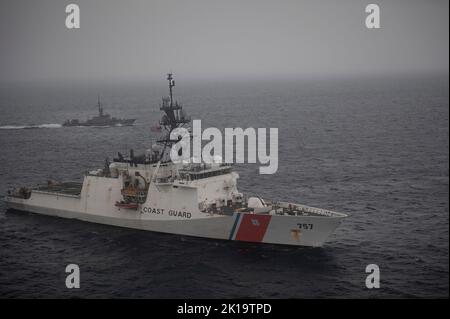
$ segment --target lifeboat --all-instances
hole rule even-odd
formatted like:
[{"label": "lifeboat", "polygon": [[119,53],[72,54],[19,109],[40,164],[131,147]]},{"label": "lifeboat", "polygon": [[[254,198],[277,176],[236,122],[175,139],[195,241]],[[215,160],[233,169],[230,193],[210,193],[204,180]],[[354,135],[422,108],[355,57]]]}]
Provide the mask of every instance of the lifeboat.
[{"label": "lifeboat", "polygon": [[138,206],[138,204],[136,203],[130,203],[120,202],[116,202],[115,205],[117,207],[126,209],[130,209],[137,210]]}]

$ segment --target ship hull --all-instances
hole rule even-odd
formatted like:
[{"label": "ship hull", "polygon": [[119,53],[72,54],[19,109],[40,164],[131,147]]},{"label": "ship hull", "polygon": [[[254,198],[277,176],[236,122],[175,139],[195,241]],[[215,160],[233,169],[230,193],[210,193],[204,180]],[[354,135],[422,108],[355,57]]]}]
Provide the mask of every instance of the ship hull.
[{"label": "ship hull", "polygon": [[[162,220],[146,218],[146,214],[140,211],[124,211],[118,216],[109,215],[47,207],[34,205],[30,205],[26,200],[7,196],[6,201],[8,209],[64,218],[81,220],[82,221],[143,230],[162,233],[225,240],[259,243],[317,247],[322,246],[340,223],[343,217],[301,216],[279,216],[275,215],[242,213],[236,212],[228,217],[224,215],[204,218],[198,218],[186,220]],[[57,201],[65,201],[61,197]]]},{"label": "ship hull", "polygon": [[68,127],[88,126],[89,127],[99,127],[120,126],[132,126],[136,120],[134,119],[125,119],[123,120],[118,120],[107,122],[78,122],[67,122],[63,123],[63,126]]}]

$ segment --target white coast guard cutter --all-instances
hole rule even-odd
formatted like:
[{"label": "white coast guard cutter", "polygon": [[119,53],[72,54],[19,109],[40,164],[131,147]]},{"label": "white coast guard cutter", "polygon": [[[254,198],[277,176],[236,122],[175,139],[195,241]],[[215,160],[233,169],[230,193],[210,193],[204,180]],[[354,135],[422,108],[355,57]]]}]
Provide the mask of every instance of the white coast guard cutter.
[{"label": "white coast guard cutter", "polygon": [[165,113],[160,122],[161,128],[165,132],[164,137],[160,140],[145,155],[137,156],[130,150],[130,156],[126,158],[121,154],[111,163],[107,162],[104,168],[86,174],[82,183],[72,182],[57,183],[49,182],[44,186],[15,188],[9,191],[5,199],[8,208],[42,214],[67,218],[73,218],[85,221],[158,232],[216,239],[303,246],[321,246],[334,231],[346,215],[344,214],[294,203],[271,201],[257,197],[248,197],[239,192],[237,188],[238,175],[229,164],[175,164],[167,158],[170,147],[175,141],[171,141],[169,137],[172,130],[190,123],[179,103],[173,101],[172,92],[174,85],[172,74],[168,74],[170,96],[162,99],[161,110]]}]

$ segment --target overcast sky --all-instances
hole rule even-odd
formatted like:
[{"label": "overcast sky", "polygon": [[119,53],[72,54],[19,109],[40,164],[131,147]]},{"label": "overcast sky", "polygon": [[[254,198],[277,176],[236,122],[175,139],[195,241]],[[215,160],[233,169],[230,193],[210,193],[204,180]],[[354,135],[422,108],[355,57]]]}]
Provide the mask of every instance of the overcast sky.
[{"label": "overcast sky", "polygon": [[[95,80],[137,80],[145,78],[159,78],[169,70],[189,78],[277,77],[340,76],[357,74],[370,75],[412,72],[433,73],[448,73],[449,33],[448,0],[339,0],[126,0],[2,0],[0,4],[0,82],[26,81]],[[368,30],[365,26],[365,5],[376,2],[381,8],[381,30]],[[81,13],[81,29],[68,31],[65,26],[65,6],[70,3],[79,4]]]}]

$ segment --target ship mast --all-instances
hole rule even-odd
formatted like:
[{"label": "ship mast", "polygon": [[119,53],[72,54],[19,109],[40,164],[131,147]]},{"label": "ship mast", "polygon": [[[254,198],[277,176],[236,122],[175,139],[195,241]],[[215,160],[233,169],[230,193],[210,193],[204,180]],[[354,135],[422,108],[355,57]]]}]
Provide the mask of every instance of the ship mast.
[{"label": "ship mast", "polygon": [[102,116],[103,116],[103,107],[101,106],[100,97],[98,94],[98,105],[99,115]]},{"label": "ship mast", "polygon": [[169,97],[162,97],[162,104],[160,108],[165,113],[160,120],[160,124],[166,132],[163,138],[156,142],[163,145],[163,149],[160,155],[160,160],[162,160],[165,152],[166,148],[179,141],[177,140],[170,140],[170,133],[175,129],[183,126],[186,124],[190,123],[190,118],[186,116],[182,109],[181,104],[174,100],[173,93],[173,88],[175,84],[172,73],[168,73],[167,77],[169,88]]},{"label": "ship mast", "polygon": [[167,74],[167,79],[169,83],[169,97],[162,98],[162,104],[160,110],[164,111],[165,113],[160,122],[161,125],[165,127],[169,134],[173,130],[178,127],[180,127],[190,122],[189,118],[185,116],[184,112],[182,110],[182,106],[177,102],[179,101],[174,101],[173,94],[173,88],[175,85],[175,81],[173,80],[173,76],[172,72]]},{"label": "ship mast", "polygon": [[170,105],[172,108],[173,104],[173,93],[172,89],[175,85],[175,81],[173,79],[173,75],[172,73],[168,73],[167,75],[167,79],[169,82],[170,101]]}]

